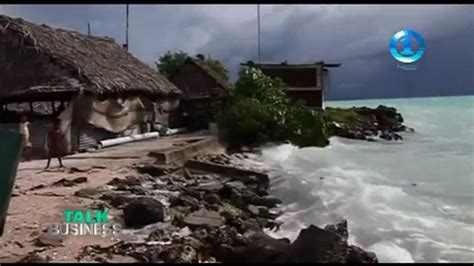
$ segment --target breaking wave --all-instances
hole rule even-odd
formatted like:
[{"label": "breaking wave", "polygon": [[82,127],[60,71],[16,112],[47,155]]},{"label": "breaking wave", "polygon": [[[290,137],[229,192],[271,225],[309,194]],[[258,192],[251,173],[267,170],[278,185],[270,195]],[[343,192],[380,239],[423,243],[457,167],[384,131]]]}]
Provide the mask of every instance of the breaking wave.
[{"label": "breaking wave", "polygon": [[[276,237],[287,237],[294,241],[301,228],[314,224],[320,226],[337,222],[343,218],[348,220],[350,237],[349,242],[376,253],[380,262],[474,262],[474,199],[472,191],[474,180],[472,159],[474,147],[465,137],[472,132],[472,124],[468,120],[463,124],[458,121],[450,122],[438,118],[445,116],[446,108],[438,108],[433,104],[423,113],[417,112],[416,103],[397,106],[388,102],[385,104],[395,106],[404,116],[409,126],[418,125],[416,133],[405,133],[403,142],[363,142],[331,137],[331,145],[325,148],[299,148],[289,144],[263,149],[261,159],[270,172],[272,193],[283,200],[284,215],[280,218],[284,223],[279,232],[268,232]],[[471,109],[463,108],[455,111],[458,117],[466,117],[459,113],[464,111],[472,113]],[[453,132],[453,126],[459,127]]]}]

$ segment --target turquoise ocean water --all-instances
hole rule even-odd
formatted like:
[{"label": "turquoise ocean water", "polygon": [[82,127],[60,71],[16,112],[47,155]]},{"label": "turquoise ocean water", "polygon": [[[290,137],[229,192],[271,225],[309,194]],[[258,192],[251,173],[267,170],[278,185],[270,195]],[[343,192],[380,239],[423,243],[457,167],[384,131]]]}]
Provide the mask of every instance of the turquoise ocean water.
[{"label": "turquoise ocean water", "polygon": [[404,117],[406,125],[415,129],[415,133],[403,133],[404,140],[400,142],[368,142],[336,138],[331,138],[331,146],[324,148],[299,148],[289,145],[268,148],[263,151],[264,164],[271,169],[273,194],[283,199],[285,215],[281,218],[285,223],[281,231],[273,234],[280,236],[289,236],[294,239],[301,228],[310,224],[323,225],[345,218],[349,221],[350,242],[375,252],[381,262],[474,262],[474,96],[396,99],[327,102],[326,106],[340,107],[363,106],[375,107],[381,104],[395,107]]}]

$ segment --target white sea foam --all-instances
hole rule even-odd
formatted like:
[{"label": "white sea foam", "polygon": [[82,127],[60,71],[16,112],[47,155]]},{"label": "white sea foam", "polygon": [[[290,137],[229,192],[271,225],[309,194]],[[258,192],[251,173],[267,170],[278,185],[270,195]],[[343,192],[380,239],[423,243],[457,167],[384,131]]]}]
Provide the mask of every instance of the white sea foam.
[{"label": "white sea foam", "polygon": [[[275,236],[295,239],[300,229],[311,224],[322,226],[346,218],[349,223],[350,242],[375,252],[381,262],[474,262],[474,199],[472,191],[474,187],[474,166],[472,162],[474,148],[471,122],[452,119],[453,115],[466,118],[474,111],[474,104],[452,110],[432,99],[428,106],[417,99],[412,105],[399,100],[395,106],[404,116],[407,125],[415,127],[416,133],[407,135],[404,141],[393,145],[383,142],[374,143],[332,138],[330,147],[301,149],[289,144],[267,148],[262,151],[262,162],[270,169],[272,193],[283,200],[285,213],[280,219],[284,222],[280,232],[269,232]],[[456,104],[450,104],[451,108],[455,108]]]},{"label": "white sea foam", "polygon": [[274,164],[283,163],[286,159],[287,161],[294,151],[298,150],[299,149],[295,146],[290,144],[286,144],[282,145],[262,150],[262,157],[264,161],[269,163],[270,164]]},{"label": "white sea foam", "polygon": [[393,243],[383,242],[379,242],[369,247],[368,250],[376,253],[378,258],[379,262],[394,262],[394,261],[407,263],[414,262],[414,260],[410,253],[405,249],[401,248],[397,245]]}]

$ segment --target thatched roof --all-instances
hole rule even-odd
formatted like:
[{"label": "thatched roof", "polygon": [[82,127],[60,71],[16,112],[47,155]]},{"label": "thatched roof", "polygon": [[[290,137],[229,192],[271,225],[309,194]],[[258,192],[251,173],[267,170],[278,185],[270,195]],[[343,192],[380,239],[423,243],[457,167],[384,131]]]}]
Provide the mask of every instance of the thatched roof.
[{"label": "thatched roof", "polygon": [[194,64],[199,67],[202,71],[216,81],[216,83],[224,89],[229,92],[233,90],[233,86],[222,78],[218,73],[208,66],[202,61],[198,59],[195,59],[191,57],[186,58],[186,63],[189,63]]},{"label": "thatched roof", "polygon": [[[49,57],[51,63],[73,74],[67,76],[57,77],[46,84],[39,84],[26,88],[15,88],[15,92],[10,96],[27,95],[36,96],[51,93],[77,92],[81,90],[98,96],[121,95],[128,94],[158,96],[180,95],[179,90],[163,76],[124,50],[110,38],[88,36],[77,32],[60,29],[55,29],[45,25],[39,25],[20,19],[14,19],[0,14],[0,35],[15,35],[21,38],[21,47],[29,49],[34,49],[38,52]],[[10,95],[2,95],[7,97]]]}]

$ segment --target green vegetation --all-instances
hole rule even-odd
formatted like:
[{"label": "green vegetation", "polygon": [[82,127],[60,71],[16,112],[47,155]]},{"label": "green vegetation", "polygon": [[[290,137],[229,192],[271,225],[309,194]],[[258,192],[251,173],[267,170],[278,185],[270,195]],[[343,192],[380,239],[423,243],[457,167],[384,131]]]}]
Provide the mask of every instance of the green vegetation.
[{"label": "green vegetation", "polygon": [[217,73],[224,81],[228,81],[229,79],[228,72],[226,68],[224,66],[219,60],[207,59],[208,60],[203,60],[203,61],[206,65]]},{"label": "green vegetation", "polygon": [[325,110],[325,115],[329,121],[333,121],[339,123],[350,124],[354,124],[359,123],[360,119],[360,114],[358,114],[356,109],[352,108],[331,108],[327,107]]},{"label": "green vegetation", "polygon": [[254,99],[248,98],[238,100],[225,109],[219,118],[218,123],[219,128],[222,132],[225,140],[230,144],[231,148],[237,148],[244,145],[252,145],[266,142],[272,140],[272,129],[276,129],[273,121],[271,115],[264,107],[261,103]]},{"label": "green vegetation", "polygon": [[331,122],[338,122],[336,123],[347,125],[351,127],[362,127],[367,124],[367,120],[370,114],[366,114],[361,111],[360,108],[353,107],[351,108],[334,108],[326,107],[324,114],[325,119],[328,123]]},{"label": "green vegetation", "polygon": [[187,52],[180,51],[173,53],[172,54],[169,50],[167,53],[159,58],[159,62],[156,63],[157,68],[160,74],[161,74],[167,77],[170,77],[178,72],[178,71],[185,62],[188,56]]},{"label": "green vegetation", "polygon": [[263,74],[260,70],[252,68],[242,68],[239,73],[239,79],[236,83],[233,98],[230,103],[220,116],[218,120],[219,127],[223,134],[224,140],[233,148],[244,146],[257,146],[269,142],[283,142],[288,141],[301,147],[308,146],[326,146],[328,142],[325,124],[320,113],[303,105],[303,103],[292,100],[286,96],[284,90],[286,86],[280,79],[273,79]]},{"label": "green vegetation", "polygon": [[[155,63],[159,72],[167,77],[170,77],[178,72],[181,67],[185,62],[188,57],[190,57],[189,54],[183,51],[174,52],[168,51],[167,53],[159,58],[159,62]],[[199,54],[193,59],[199,60],[206,66],[215,71],[223,80],[228,81],[229,77],[228,76],[228,72],[220,61],[212,59],[205,59],[204,55]]]},{"label": "green vegetation", "polygon": [[324,118],[326,122],[329,135],[336,135],[334,122],[341,126],[352,129],[364,128],[367,123],[367,119],[360,114],[358,108],[332,108],[326,107],[324,114]]}]

